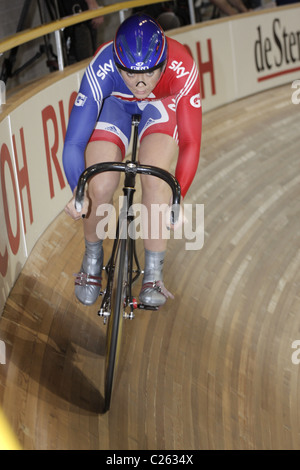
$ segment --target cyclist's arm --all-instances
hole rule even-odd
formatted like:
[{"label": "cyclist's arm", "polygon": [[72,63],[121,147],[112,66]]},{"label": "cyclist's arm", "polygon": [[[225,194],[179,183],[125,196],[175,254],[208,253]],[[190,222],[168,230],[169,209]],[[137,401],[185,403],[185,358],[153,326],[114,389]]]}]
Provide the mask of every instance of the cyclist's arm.
[{"label": "cyclist's arm", "polygon": [[76,105],[82,97],[79,93],[71,113],[65,140],[63,155],[63,164],[65,173],[69,184],[73,193],[73,196],[66,206],[65,211],[69,216],[76,220],[87,215],[89,204],[89,200],[86,194],[85,195],[82,209],[79,214],[75,207],[75,192],[79,177],[85,168],[85,161],[84,157],[85,149],[91,134],[94,128],[98,113],[98,107],[96,101],[86,99],[84,106]]},{"label": "cyclist's arm", "polygon": [[177,107],[178,136],[179,140],[179,153],[175,175],[179,182],[181,187],[181,192],[183,197],[185,196],[194,178],[198,166],[200,155],[202,124],[202,112],[198,85],[197,85],[189,95],[182,97]]},{"label": "cyclist's arm", "polygon": [[87,77],[86,73],[83,78],[77,98],[71,112],[64,144],[63,155],[63,163],[64,169],[67,179],[73,193],[79,178],[85,167],[84,153],[90,137],[95,125],[100,110],[101,104],[100,99],[96,100],[93,94],[93,90],[90,86]]},{"label": "cyclist's arm", "polygon": [[98,108],[96,102],[91,101],[90,103],[87,103],[82,107],[74,105],[72,110],[66,135],[63,153],[63,164],[65,173],[72,192],[77,184],[79,177],[85,168],[84,153],[91,134],[94,128],[98,113]]}]

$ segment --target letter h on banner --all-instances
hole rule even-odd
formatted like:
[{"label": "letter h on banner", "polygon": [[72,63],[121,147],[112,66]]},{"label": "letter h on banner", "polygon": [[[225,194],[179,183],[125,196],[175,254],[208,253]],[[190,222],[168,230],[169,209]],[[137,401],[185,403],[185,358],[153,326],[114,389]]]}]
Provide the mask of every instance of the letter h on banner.
[{"label": "letter h on banner", "polygon": [[213,62],[213,57],[212,50],[211,39],[207,39],[208,56],[209,58],[207,62],[202,62],[201,49],[200,41],[196,43],[199,68],[200,76],[200,80],[201,94],[203,100],[205,97],[204,83],[203,76],[206,73],[210,73],[211,89],[212,95],[216,95],[215,82]]}]

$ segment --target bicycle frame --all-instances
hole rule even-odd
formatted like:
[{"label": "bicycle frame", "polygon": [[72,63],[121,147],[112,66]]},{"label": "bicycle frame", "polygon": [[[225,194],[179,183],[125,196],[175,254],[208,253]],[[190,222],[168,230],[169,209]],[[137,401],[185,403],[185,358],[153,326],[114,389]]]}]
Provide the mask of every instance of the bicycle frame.
[{"label": "bicycle frame", "polygon": [[[125,173],[125,177],[123,189],[124,197],[124,204],[119,217],[116,234],[111,255],[105,268],[108,278],[105,292],[103,292],[103,298],[99,314],[104,317],[104,322],[106,322],[106,317],[110,315],[110,302],[114,273],[114,268],[115,256],[120,238],[122,237],[122,230],[127,230],[128,224],[134,222],[134,216],[130,210],[133,203],[133,199],[137,174],[149,175],[157,177],[164,180],[170,187],[172,191],[173,203],[171,214],[171,224],[175,224],[179,217],[181,190],[177,179],[167,171],[157,167],[148,165],[141,165],[137,163],[136,159],[138,140],[138,127],[141,116],[137,114],[132,116],[133,136],[133,141],[131,159],[124,162],[108,162],[96,164],[89,167],[81,174],[78,182],[75,199],[75,207],[79,213],[83,204],[85,186],[89,179],[97,174],[109,171],[116,171]],[[157,310],[157,307],[151,307],[141,304],[137,304],[132,294],[132,285],[138,278],[142,272],[139,263],[136,251],[135,240],[129,236],[128,253],[128,274],[126,290],[127,290],[124,311],[124,318],[134,318],[133,310],[136,308],[143,309]],[[125,307],[130,305],[130,313],[125,315]],[[136,265],[136,270],[133,269],[134,261]]]},{"label": "bicycle frame", "polygon": [[[105,268],[107,275],[107,282],[105,291],[100,293],[103,297],[100,309],[97,313],[104,318],[104,323],[107,323],[106,338],[104,393],[104,413],[109,410],[111,401],[114,379],[118,365],[118,360],[120,353],[123,320],[127,318],[134,319],[134,308],[155,310],[159,307],[150,307],[142,304],[138,304],[132,294],[132,285],[142,273],[136,252],[135,237],[129,236],[128,227],[134,227],[134,214],[132,208],[137,173],[159,177],[168,183],[172,191],[173,203],[171,214],[171,223],[175,224],[179,216],[181,191],[180,186],[175,177],[165,170],[152,166],[138,164],[136,160],[138,137],[138,127],[141,115],[132,115],[133,135],[132,158],[124,163],[112,162],[97,164],[87,168],[80,176],[75,197],[75,208],[80,212],[83,203],[85,186],[89,179],[95,175],[107,171],[117,171],[126,173],[123,187],[124,203],[120,213],[111,255]],[[133,270],[134,262],[137,268]],[[129,314],[125,311],[129,308]]]}]

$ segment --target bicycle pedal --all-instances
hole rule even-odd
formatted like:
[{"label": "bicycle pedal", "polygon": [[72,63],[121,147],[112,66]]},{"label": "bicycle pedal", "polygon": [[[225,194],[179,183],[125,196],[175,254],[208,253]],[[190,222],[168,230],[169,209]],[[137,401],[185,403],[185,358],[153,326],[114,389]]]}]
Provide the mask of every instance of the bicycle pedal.
[{"label": "bicycle pedal", "polygon": [[156,311],[161,307],[157,306],[150,306],[143,304],[139,304],[138,303],[137,308],[143,310],[149,310]]}]

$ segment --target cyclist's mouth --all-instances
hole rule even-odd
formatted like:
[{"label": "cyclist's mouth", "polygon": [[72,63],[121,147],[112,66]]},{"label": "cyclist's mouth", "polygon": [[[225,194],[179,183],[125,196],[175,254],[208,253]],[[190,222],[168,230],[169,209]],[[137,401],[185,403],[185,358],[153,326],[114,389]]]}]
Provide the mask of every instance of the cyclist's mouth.
[{"label": "cyclist's mouth", "polygon": [[134,93],[135,96],[138,97],[147,97],[149,95],[148,91],[145,90],[141,91],[135,90]]}]

